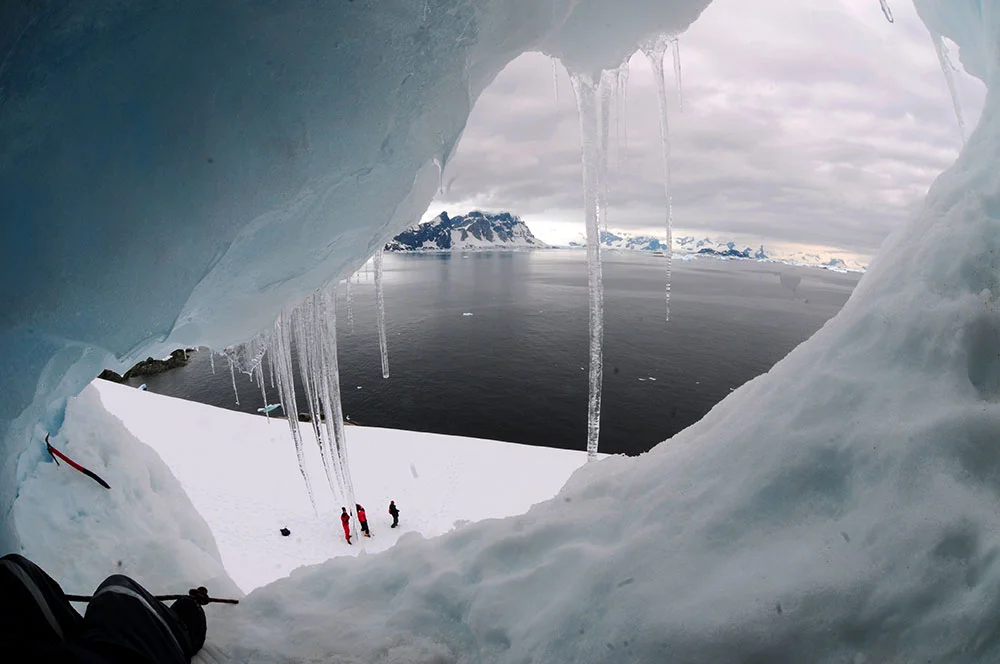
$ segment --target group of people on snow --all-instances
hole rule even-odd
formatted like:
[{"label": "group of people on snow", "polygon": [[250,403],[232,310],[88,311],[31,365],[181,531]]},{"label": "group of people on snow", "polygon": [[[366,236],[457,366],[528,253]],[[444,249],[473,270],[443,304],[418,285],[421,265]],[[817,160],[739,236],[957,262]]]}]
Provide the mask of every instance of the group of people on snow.
[{"label": "group of people on snow", "polygon": [[[366,512],[362,505],[356,503],[355,508],[358,521],[362,534],[366,537],[371,537],[371,532],[368,523]],[[352,545],[351,536],[352,538],[350,521],[351,516],[346,507],[342,507],[341,521],[347,543]],[[393,520],[390,527],[395,529],[398,525],[399,511],[395,504],[394,500],[390,500],[388,511]]]}]

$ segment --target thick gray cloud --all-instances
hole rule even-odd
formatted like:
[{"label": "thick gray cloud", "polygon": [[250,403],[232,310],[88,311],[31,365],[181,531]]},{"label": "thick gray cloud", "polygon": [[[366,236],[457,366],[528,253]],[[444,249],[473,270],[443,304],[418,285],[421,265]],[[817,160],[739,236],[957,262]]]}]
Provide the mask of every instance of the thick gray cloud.
[{"label": "thick gray cloud", "polygon": [[[929,36],[909,2],[893,2],[896,24],[887,24],[876,0],[755,0],[716,0],[681,39],[684,109],[680,110],[668,52],[674,215],[677,228],[746,241],[823,245],[861,254],[873,254],[884,237],[913,214],[934,178],[954,161],[961,143],[952,103]],[[582,232],[582,204],[579,123],[568,75],[559,65],[557,102],[551,62],[541,54],[528,54],[514,61],[483,94],[472,113],[464,137],[444,172],[445,189],[427,211],[464,212],[473,207],[510,210],[526,218],[541,236]],[[611,127],[609,227],[632,232],[662,232],[665,203],[655,87],[650,66],[641,53],[633,57],[626,104],[617,101]],[[963,74],[956,74],[967,121],[972,127],[982,103],[982,85]]]}]

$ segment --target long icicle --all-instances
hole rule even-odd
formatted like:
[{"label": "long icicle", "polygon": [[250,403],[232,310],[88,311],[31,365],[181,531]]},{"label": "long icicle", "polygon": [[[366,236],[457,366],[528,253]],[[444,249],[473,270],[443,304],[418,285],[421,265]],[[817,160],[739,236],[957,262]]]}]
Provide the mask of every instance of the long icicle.
[{"label": "long icicle", "polygon": [[617,79],[616,71],[606,70],[601,73],[598,89],[598,135],[599,139],[598,174],[598,187],[597,200],[599,220],[604,236],[608,231],[608,221],[607,216],[609,191],[608,174],[608,165],[611,101]]},{"label": "long icicle", "polygon": [[213,349],[209,349],[209,354],[211,370],[212,375],[216,375],[215,361],[214,357],[215,353]]},{"label": "long icicle", "polygon": [[630,57],[626,57],[618,69],[617,74],[618,82],[621,98],[622,134],[621,138],[622,143],[619,147],[619,157],[620,161],[627,161],[627,151],[628,143],[627,122],[628,118],[627,103],[627,95],[628,83],[630,72]]},{"label": "long icicle", "polygon": [[377,315],[377,322],[381,360],[382,375],[384,379],[389,378],[389,368],[385,322],[384,298],[383,285],[383,251],[381,247],[375,252],[374,259],[374,264],[376,295]]},{"label": "long icicle", "polygon": [[323,353],[325,317],[319,311],[318,293],[315,292],[298,307],[299,316],[297,320],[303,331],[305,345],[300,352],[299,364],[304,380],[310,386],[307,393],[312,403],[309,410],[316,413],[313,417],[317,444],[328,485],[335,497],[339,497],[337,487],[340,483],[334,479],[334,473],[331,460],[329,431],[324,437],[323,428],[328,429],[330,416],[326,386],[323,376],[325,364]]},{"label": "long icicle", "polygon": [[[329,323],[332,315],[327,310],[327,301],[324,290],[319,290],[312,295],[312,322],[315,342],[311,349],[311,371],[323,416],[323,429],[325,433],[325,443],[320,450],[324,458],[325,469],[331,489],[338,498],[343,498],[342,491],[345,481],[342,471],[342,465],[338,463],[334,449],[337,442],[335,434],[335,418],[333,388],[330,378],[330,366],[337,361],[335,355],[331,360]],[[339,383],[336,387],[339,401]]]},{"label": "long icicle", "polygon": [[677,90],[678,101],[680,110],[683,111],[684,106],[683,95],[681,58],[680,54],[679,41],[678,37],[674,37],[670,40],[671,52],[672,50],[674,74]]},{"label": "long icicle", "polygon": [[306,320],[307,311],[311,303],[311,298],[307,298],[292,312],[295,347],[297,352],[299,373],[306,399],[310,422],[317,446],[322,449],[321,416],[316,390],[313,384],[315,375],[310,364],[311,348],[314,342],[310,335],[311,322]]},{"label": "long icicle", "polygon": [[279,316],[274,325],[271,343],[271,354],[272,364],[276,364],[279,398],[286,415],[299,466],[309,498],[315,513],[318,513],[311,483],[305,464],[302,438],[299,425],[291,354],[293,315],[286,309]]},{"label": "long icicle", "polygon": [[263,363],[257,366],[256,377],[262,394],[264,413],[269,424],[270,417],[264,377],[263,370]]},{"label": "long icicle", "polygon": [[239,396],[235,376],[235,369],[232,358],[227,358],[229,362],[232,384],[234,392],[235,397],[236,405],[240,405]]},{"label": "long icicle", "polygon": [[552,66],[553,83],[554,89],[556,107],[558,108],[560,100],[559,95],[558,68],[558,60],[554,57],[551,58]]},{"label": "long icicle", "polygon": [[572,74],[571,79],[577,101],[580,119],[583,172],[584,208],[587,232],[588,281],[589,297],[589,334],[590,338],[587,448],[588,462],[597,459],[600,428],[600,418],[603,376],[603,291],[598,210],[598,193],[600,188],[598,92],[596,83],[577,74]]},{"label": "long icicle", "polygon": [[666,321],[670,319],[670,304],[672,269],[672,237],[673,209],[671,173],[671,152],[667,96],[663,60],[667,48],[668,38],[662,35],[656,39],[644,45],[642,49],[650,61],[654,72],[660,116],[660,124],[661,146],[664,170],[664,185],[667,208],[665,228],[666,242],[666,268],[667,272],[665,289]]},{"label": "long icicle", "polygon": [[946,81],[952,100],[963,144],[966,142],[967,138],[966,128],[963,113],[954,77],[955,68],[951,61],[942,35],[936,33],[932,33],[932,38],[942,71],[945,77]]},{"label": "long icicle", "polygon": [[349,461],[342,403],[342,395],[340,385],[338,353],[336,331],[336,283],[322,294],[327,314],[327,334],[325,338],[324,352],[326,361],[324,376],[327,381],[332,423],[332,438],[333,444],[331,449],[346,502],[353,506],[355,502],[355,496]]}]

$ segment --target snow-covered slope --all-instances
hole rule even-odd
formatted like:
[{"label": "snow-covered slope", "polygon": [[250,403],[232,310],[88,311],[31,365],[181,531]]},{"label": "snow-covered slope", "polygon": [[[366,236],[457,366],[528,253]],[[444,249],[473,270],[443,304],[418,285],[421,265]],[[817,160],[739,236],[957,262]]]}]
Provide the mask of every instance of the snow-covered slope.
[{"label": "snow-covered slope", "polygon": [[[314,445],[306,449],[306,467],[316,489],[318,511],[314,511],[306,492],[284,421],[240,413],[141,391],[102,380],[92,384],[107,411],[121,420],[130,433],[150,447],[166,462],[215,536],[227,573],[247,592],[287,575],[298,566],[320,563],[333,557],[385,551],[409,533],[431,538],[469,522],[520,514],[557,493],[571,473],[585,462],[585,453],[450,436],[362,427],[347,427],[354,483],[359,501],[366,509],[374,536],[349,546],[344,539],[339,518],[341,507],[324,483],[320,457]],[[99,409],[88,387],[86,406],[73,404],[69,421],[73,427]],[[393,499],[401,511],[400,528],[391,530],[386,506]],[[88,488],[85,482],[73,482],[74,491]],[[277,531],[287,526],[292,534],[285,539]],[[41,505],[46,502],[33,495],[31,504]],[[130,564],[128,570],[142,570],[139,564]]]},{"label": "snow-covered slope", "polygon": [[510,249],[543,248],[549,246],[536,238],[526,224],[518,217],[506,212],[494,214],[474,211],[462,216],[450,216],[445,211],[432,220],[420,224],[397,235],[384,248],[391,251],[442,250]]}]

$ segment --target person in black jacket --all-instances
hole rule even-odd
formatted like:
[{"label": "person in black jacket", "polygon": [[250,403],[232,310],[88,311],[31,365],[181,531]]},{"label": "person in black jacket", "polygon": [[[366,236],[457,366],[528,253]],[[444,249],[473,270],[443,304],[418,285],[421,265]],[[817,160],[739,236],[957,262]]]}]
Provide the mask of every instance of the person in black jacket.
[{"label": "person in black jacket", "polygon": [[391,528],[394,528],[398,526],[399,511],[394,502],[394,500],[391,500],[388,510],[389,514],[391,515],[393,520]]},{"label": "person in black jacket", "polygon": [[111,575],[99,586],[82,618],[69,602],[58,583],[30,560],[16,553],[0,558],[0,655],[2,661],[63,662],[77,664],[188,664],[204,644],[207,628],[203,604],[207,602],[207,592],[202,589],[189,591],[189,596],[177,600],[169,607],[155,598],[138,583],[124,575]]}]

